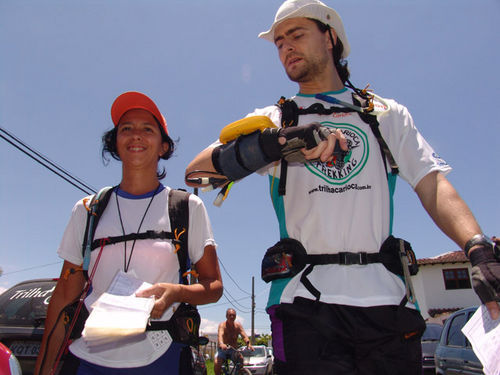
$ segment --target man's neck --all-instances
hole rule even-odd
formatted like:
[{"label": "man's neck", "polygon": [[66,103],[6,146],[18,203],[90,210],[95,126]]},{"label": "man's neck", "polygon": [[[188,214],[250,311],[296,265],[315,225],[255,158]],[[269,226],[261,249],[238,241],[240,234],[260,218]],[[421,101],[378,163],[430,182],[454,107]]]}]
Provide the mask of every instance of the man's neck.
[{"label": "man's neck", "polygon": [[307,95],[321,93],[325,92],[338,91],[342,90],[344,88],[344,84],[340,81],[333,83],[318,82],[314,82],[308,81],[310,82],[299,83],[299,93]]},{"label": "man's neck", "polygon": [[344,88],[344,84],[337,73],[336,69],[325,69],[324,73],[318,74],[312,78],[302,82],[298,82],[299,86],[299,92],[302,94],[313,94],[325,92],[335,91],[339,91]]}]

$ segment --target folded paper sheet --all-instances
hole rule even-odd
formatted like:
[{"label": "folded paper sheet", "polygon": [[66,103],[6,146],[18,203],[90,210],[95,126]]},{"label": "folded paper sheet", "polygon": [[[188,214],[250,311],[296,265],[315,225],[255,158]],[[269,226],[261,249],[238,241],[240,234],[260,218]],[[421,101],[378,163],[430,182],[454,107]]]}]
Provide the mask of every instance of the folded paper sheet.
[{"label": "folded paper sheet", "polygon": [[92,310],[86,322],[82,336],[88,347],[100,345],[128,337],[140,334],[144,332],[148,323],[149,317],[154,305],[154,298],[139,298],[134,295],[139,290],[149,286],[150,284],[142,282],[131,275],[120,271],[115,277],[107,292],[101,295],[92,306]]},{"label": "folded paper sheet", "polygon": [[489,375],[500,375],[500,362],[499,358],[500,348],[500,318],[493,320],[490,315],[484,303],[477,310],[462,329],[462,331],[470,342],[476,355],[483,365],[484,374]]}]

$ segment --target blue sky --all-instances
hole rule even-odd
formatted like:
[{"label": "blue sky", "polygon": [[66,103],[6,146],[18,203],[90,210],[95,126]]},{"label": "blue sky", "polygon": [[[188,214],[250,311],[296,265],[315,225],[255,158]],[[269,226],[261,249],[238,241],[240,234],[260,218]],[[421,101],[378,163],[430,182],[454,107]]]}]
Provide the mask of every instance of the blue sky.
[{"label": "blue sky", "polygon": [[[113,161],[106,167],[101,160],[100,137],[112,125],[109,113],[112,100],[124,91],[139,90],[152,97],[166,117],[172,137],[179,140],[175,156],[163,164],[168,172],[164,183],[174,187],[184,187],[183,175],[186,164],[203,148],[217,138],[221,127],[244,116],[255,108],[275,103],[282,96],[293,96],[298,87],[287,80],[272,44],[256,37],[259,32],[267,30],[281,1],[273,0],[135,0],[58,0],[0,0],[0,125],[95,188],[120,182],[120,164]],[[408,107],[418,128],[441,156],[455,168],[448,177],[474,212],[485,233],[500,235],[499,203],[500,169],[498,98],[499,90],[500,3],[496,0],[414,0],[325,0],[342,16],[352,52],[348,59],[353,83],[362,88],[368,83],[379,95],[397,100]],[[58,276],[61,265],[56,250],[72,208],[83,193],[40,166],[0,138],[0,266],[4,272],[0,279],[0,289],[26,279]],[[267,192],[267,178],[254,175],[235,185],[221,209],[211,205],[216,193],[202,193],[215,232],[226,294],[217,304],[200,307],[206,332],[214,329],[232,300],[249,334],[251,278],[255,275],[256,332],[269,332],[269,322],[264,310],[269,287],[260,278],[260,262],[264,251],[278,240],[278,227]],[[419,259],[459,249],[434,226],[408,185],[400,179],[395,199],[395,234],[410,241]]]}]

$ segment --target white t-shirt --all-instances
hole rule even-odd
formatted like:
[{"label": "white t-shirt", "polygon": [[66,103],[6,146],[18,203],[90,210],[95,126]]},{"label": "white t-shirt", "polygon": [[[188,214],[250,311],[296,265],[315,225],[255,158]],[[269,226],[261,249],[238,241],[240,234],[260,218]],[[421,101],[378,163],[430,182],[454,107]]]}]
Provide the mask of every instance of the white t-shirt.
[{"label": "white t-shirt", "polygon": [[[70,346],[70,350],[78,357],[95,364],[110,367],[119,368],[138,367],[150,364],[162,355],[170,347],[171,339],[167,331],[148,331],[133,341],[127,342],[120,341],[92,351],[87,347],[82,339],[78,339]],[[171,240],[146,239],[136,241],[128,269],[135,277],[152,284],[159,282],[172,283],[179,283],[179,264]],[[136,233],[152,195],[136,196],[113,192],[96,228],[94,239],[123,235],[116,201],[118,198],[125,234]],[[204,248],[209,245],[216,246],[207,212],[200,198],[192,194],[189,199],[189,210],[188,249],[190,261],[194,264],[200,260],[204,253]],[[91,312],[91,305],[102,293],[106,291],[117,272],[124,269],[124,241],[116,244],[105,246],[95,272],[92,290],[84,301],[86,306]],[[70,220],[65,230],[58,252],[59,256],[65,260],[77,265],[83,264],[82,248],[87,212],[82,199],[75,204]],[[161,186],[162,190],[156,194],[144,218],[140,231],[152,230],[169,232],[171,230],[168,209],[168,194],[171,188]],[[89,274],[93,268],[100,249],[92,251]],[[173,313],[172,308],[168,308],[160,320],[168,320]],[[127,241],[127,263],[130,256],[133,241]]]},{"label": "white t-shirt", "polygon": [[[271,196],[280,226],[280,238],[289,237],[299,240],[310,254],[320,254],[344,252],[361,252],[376,253],[385,239],[392,233],[392,198],[389,184],[378,142],[368,124],[362,121],[357,112],[326,115],[299,115],[299,126],[319,121],[322,125],[342,130],[352,150],[344,160],[333,163],[310,162],[306,163],[289,163],[287,172],[286,195],[280,197],[277,191],[280,174],[279,161],[258,172],[269,175],[271,187]],[[321,302],[358,306],[395,305],[400,304],[405,292],[404,284],[400,278],[386,269],[380,262],[367,265],[317,265],[307,277],[321,293]],[[380,131],[399,167],[399,175],[414,188],[423,177],[434,171],[448,173],[451,169],[445,161],[438,157],[416,128],[407,109],[393,100],[375,102],[377,110],[389,109],[378,116]],[[281,302],[290,303],[298,296],[310,299],[316,299],[300,281],[301,273],[288,282],[273,281],[268,306]],[[282,113],[275,105],[253,111],[249,116],[260,115],[267,116],[279,127]],[[301,109],[318,102],[328,108],[333,105],[317,99],[313,96],[299,95],[293,98]],[[352,103],[351,93],[345,89],[337,92],[327,94],[345,102]]]}]

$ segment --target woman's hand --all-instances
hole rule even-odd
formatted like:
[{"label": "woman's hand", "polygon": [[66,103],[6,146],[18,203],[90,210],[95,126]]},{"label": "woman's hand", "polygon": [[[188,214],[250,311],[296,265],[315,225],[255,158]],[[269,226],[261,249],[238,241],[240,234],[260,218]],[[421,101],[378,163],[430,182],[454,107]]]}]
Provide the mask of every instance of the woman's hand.
[{"label": "woman's hand", "polygon": [[181,301],[179,297],[181,293],[182,284],[158,283],[146,289],[140,291],[136,293],[137,297],[146,297],[155,296],[155,303],[153,309],[151,313],[151,318],[157,319],[161,317],[167,308],[171,306],[175,302]]}]

